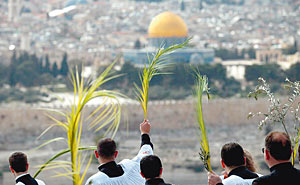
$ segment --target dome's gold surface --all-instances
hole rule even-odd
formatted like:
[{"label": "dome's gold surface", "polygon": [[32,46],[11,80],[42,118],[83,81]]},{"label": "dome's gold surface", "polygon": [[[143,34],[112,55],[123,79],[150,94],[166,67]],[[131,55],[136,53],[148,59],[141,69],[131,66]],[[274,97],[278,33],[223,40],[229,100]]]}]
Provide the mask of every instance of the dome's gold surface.
[{"label": "dome's gold surface", "polygon": [[187,37],[188,35],[188,29],[185,23],[182,18],[175,14],[171,12],[164,12],[154,17],[149,26],[148,31],[148,36],[152,38],[161,37]]}]

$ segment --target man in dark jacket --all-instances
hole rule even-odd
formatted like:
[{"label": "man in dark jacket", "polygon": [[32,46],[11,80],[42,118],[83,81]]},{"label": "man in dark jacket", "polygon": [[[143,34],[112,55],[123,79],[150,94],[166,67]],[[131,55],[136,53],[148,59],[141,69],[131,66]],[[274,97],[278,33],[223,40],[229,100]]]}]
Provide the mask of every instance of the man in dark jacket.
[{"label": "man in dark jacket", "polygon": [[144,157],[140,162],[141,175],[146,179],[146,185],[172,185],[170,184],[166,184],[162,178],[161,177],[163,169],[162,166],[161,160],[157,156],[153,155],[149,155],[149,156]]},{"label": "man in dark jacket", "polygon": [[253,185],[274,185],[295,184],[300,184],[300,171],[293,167],[290,162],[290,158],[292,153],[291,142],[289,137],[286,133],[280,132],[272,132],[266,136],[265,141],[265,148],[262,150],[264,154],[265,161],[270,168],[271,174],[260,177],[253,181]]},{"label": "man in dark jacket", "polygon": [[246,161],[244,154],[244,150],[243,149],[238,143],[231,142],[224,145],[221,150],[221,164],[223,168],[224,168],[227,175],[225,176],[223,180],[214,172],[213,171],[209,172],[208,173],[208,184],[211,185],[225,185],[246,184],[251,184],[254,179],[258,177],[257,173],[252,172],[248,169],[247,169],[245,165]]}]

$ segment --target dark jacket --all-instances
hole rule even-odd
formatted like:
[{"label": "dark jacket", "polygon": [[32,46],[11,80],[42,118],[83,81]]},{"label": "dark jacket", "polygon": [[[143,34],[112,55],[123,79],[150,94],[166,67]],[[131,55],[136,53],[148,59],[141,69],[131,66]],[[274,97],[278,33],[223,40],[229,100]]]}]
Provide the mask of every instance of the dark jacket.
[{"label": "dark jacket", "polygon": [[38,185],[37,181],[33,178],[32,178],[30,174],[26,174],[26,175],[20,177],[16,179],[16,183],[21,182],[26,185]]},{"label": "dark jacket", "polygon": [[283,185],[300,184],[300,171],[293,167],[291,163],[287,162],[289,163],[284,163],[278,164],[270,168],[271,174],[260,177],[253,181],[252,185]]},{"label": "dark jacket", "polygon": [[172,185],[170,184],[165,183],[163,179],[159,178],[154,178],[156,179],[151,179],[146,181],[145,185]]}]

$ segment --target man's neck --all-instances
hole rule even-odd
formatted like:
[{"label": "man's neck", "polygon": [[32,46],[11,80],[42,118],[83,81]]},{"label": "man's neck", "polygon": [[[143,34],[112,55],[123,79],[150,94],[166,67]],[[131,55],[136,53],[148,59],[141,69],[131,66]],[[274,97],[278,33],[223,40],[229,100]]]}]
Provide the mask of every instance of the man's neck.
[{"label": "man's neck", "polygon": [[20,172],[16,173],[15,171],[14,175],[16,178],[17,178],[22,175],[28,174],[28,171],[24,172]]},{"label": "man's neck", "polygon": [[227,173],[228,174],[233,170],[242,166],[245,166],[243,165],[240,166],[228,167],[225,168],[225,170]]},{"label": "man's neck", "polygon": [[269,162],[269,168],[273,168],[271,167],[278,165],[279,164],[291,162],[289,160],[285,160],[277,161],[274,160],[274,161]]},{"label": "man's neck", "polygon": [[111,162],[115,161],[115,159],[100,159],[99,162],[100,166],[101,165]]},{"label": "man's neck", "polygon": [[147,181],[151,179],[160,179],[162,177],[158,176],[160,177],[150,178],[145,178],[146,180]]}]

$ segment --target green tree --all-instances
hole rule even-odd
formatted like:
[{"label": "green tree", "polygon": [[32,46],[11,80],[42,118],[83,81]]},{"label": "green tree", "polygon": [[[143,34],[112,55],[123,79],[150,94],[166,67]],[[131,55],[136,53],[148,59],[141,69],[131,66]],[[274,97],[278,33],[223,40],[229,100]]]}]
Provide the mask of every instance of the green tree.
[{"label": "green tree", "polygon": [[61,63],[60,74],[63,76],[67,76],[69,72],[68,60],[67,57],[68,59],[67,53],[64,53],[64,55]]},{"label": "green tree", "polygon": [[257,65],[247,66],[246,69],[245,74],[245,78],[247,81],[251,81],[256,82],[259,77],[261,77],[271,82],[283,82],[283,81],[285,77],[284,71],[280,68],[280,66],[276,64],[266,64],[264,65]]},{"label": "green tree", "polygon": [[300,81],[300,62],[296,62],[298,63],[292,65],[286,72],[287,77],[292,81]]},{"label": "green tree", "polygon": [[9,73],[8,77],[10,79],[8,79],[10,87],[11,86],[15,86],[17,82],[17,81],[15,77],[16,67],[17,67],[19,63],[18,61],[16,52],[14,50],[13,57],[12,55],[9,67]]},{"label": "green tree", "polygon": [[141,40],[137,39],[134,44],[134,49],[141,49],[142,46],[140,41]]},{"label": "green tree", "polygon": [[52,66],[52,70],[51,73],[55,78],[59,73],[58,67],[56,62],[54,62]]},{"label": "green tree", "polygon": [[0,87],[4,84],[8,82],[7,79],[8,81],[7,77],[8,73],[8,67],[1,63],[0,64]]},{"label": "green tree", "polygon": [[51,73],[50,66],[49,56],[47,55],[46,54],[45,60],[44,73]]},{"label": "green tree", "polygon": [[35,66],[33,62],[31,61],[26,61],[17,66],[16,70],[15,75],[14,75],[17,82],[27,87],[38,85],[39,83],[38,84],[39,75],[35,69]]}]

